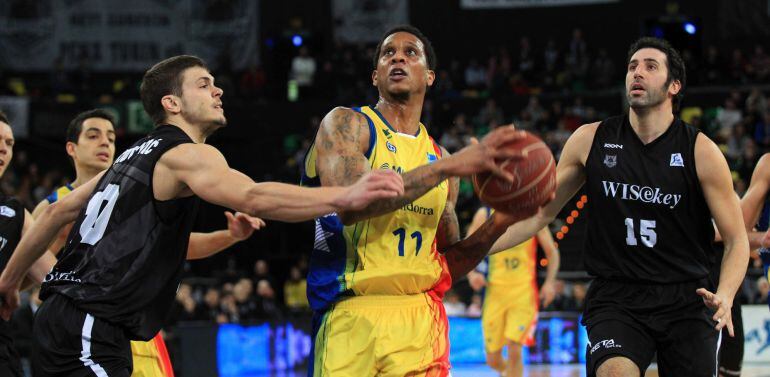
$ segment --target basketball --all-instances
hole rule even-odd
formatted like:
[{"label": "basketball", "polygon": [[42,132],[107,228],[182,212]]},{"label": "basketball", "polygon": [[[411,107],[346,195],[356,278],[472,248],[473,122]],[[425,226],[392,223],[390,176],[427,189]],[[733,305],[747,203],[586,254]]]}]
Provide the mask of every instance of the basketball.
[{"label": "basketball", "polygon": [[556,187],[555,160],[549,148],[539,137],[527,132],[525,137],[514,141],[502,146],[503,149],[519,149],[528,153],[526,158],[518,160],[512,159],[497,161],[498,165],[513,175],[513,182],[508,182],[488,172],[479,173],[473,176],[474,189],[480,200],[496,210],[512,214],[523,214],[533,212],[550,198]]}]

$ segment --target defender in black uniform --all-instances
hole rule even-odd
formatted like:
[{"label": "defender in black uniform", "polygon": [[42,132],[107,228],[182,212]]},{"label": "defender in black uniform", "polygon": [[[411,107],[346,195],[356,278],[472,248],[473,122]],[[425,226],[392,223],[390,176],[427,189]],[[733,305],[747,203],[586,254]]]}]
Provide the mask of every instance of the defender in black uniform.
[{"label": "defender in black uniform", "polygon": [[[583,322],[587,326],[589,338],[586,367],[588,376],[642,376],[657,350],[659,374],[663,376],[715,376],[719,332],[725,326],[732,337],[731,309],[733,298],[743,278],[748,257],[748,244],[738,201],[732,190],[732,181],[726,161],[717,146],[705,136],[672,115],[685,83],[684,65],[678,53],[664,40],[643,37],[629,48],[626,82],[629,114],[582,126],[572,135],[566,144],[557,167],[558,186],[555,198],[539,215],[511,227],[492,250],[496,251],[519,243],[553,220],[564,204],[585,184],[590,201],[587,207],[589,223],[585,249],[586,270],[596,278],[587,293]],[[712,216],[726,245],[717,290],[709,278],[710,267],[717,262],[711,244],[714,237]]]},{"label": "defender in black uniform", "polygon": [[[0,271],[4,270],[23,234],[27,232],[33,224],[32,217],[18,200],[0,193]],[[14,347],[10,324],[5,321],[0,321],[0,376],[23,376],[19,355]],[[12,160],[13,154],[14,137],[7,116],[0,110],[0,178],[4,173]],[[52,254],[46,252],[43,257],[38,260],[28,274],[24,286],[32,284],[39,284],[50,269],[55,260]]]},{"label": "defender in black uniform", "polygon": [[129,376],[132,370],[129,339],[148,340],[158,332],[178,285],[199,198],[253,215],[287,221],[306,220],[336,211],[361,208],[374,200],[400,195],[403,191],[402,179],[395,173],[385,170],[368,174],[352,186],[310,189],[278,183],[255,183],[245,175],[229,168],[223,156],[214,148],[203,143],[206,137],[226,124],[221,102],[222,90],[214,85],[214,80],[201,59],[190,56],[178,56],[163,61],[148,70],[143,79],[141,93],[145,109],[158,125],[156,130],[120,155],[109,169],[50,206],[20,243],[18,249],[0,278],[0,293],[5,300],[0,314],[6,318],[18,303],[18,289],[22,275],[64,224],[76,220],[60,259],[45,281],[41,295],[45,300],[38,311],[35,323],[36,376]]}]

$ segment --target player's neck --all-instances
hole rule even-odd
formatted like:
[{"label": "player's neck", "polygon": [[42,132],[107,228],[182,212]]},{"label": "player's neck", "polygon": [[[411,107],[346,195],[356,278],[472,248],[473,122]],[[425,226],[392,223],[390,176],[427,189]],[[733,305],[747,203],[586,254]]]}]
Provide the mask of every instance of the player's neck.
[{"label": "player's neck", "polygon": [[411,135],[416,134],[419,129],[420,118],[424,99],[413,96],[405,103],[397,102],[389,100],[381,96],[375,107],[387,120],[390,125],[398,132]]},{"label": "player's neck", "polygon": [[670,107],[662,105],[658,107],[639,109],[635,109],[631,108],[629,112],[629,121],[635,133],[644,144],[648,144],[664,133],[673,123],[674,117]]},{"label": "player's neck", "polygon": [[85,183],[89,181],[94,177],[99,174],[102,170],[97,169],[84,166],[76,166],[76,179],[70,184],[74,189]]},{"label": "player's neck", "polygon": [[207,137],[210,133],[205,130],[199,126],[193,125],[186,121],[183,117],[179,116],[171,116],[167,118],[166,123],[175,126],[179,128],[186,134],[196,143],[204,143]]}]

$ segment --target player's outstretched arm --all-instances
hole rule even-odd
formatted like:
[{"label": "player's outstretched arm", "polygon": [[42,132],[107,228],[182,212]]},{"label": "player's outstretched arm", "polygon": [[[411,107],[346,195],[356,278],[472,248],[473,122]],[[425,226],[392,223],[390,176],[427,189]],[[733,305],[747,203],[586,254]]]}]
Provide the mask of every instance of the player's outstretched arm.
[{"label": "player's outstretched arm", "polygon": [[225,210],[228,225],[227,229],[205,233],[193,232],[190,236],[187,252],[187,259],[189,260],[206,258],[219,252],[231,246],[236,243],[249,238],[255,230],[258,230],[265,226],[265,222],[261,218],[254,217],[238,212],[234,214]]},{"label": "player's outstretched arm", "polygon": [[[520,152],[502,150],[497,148],[510,141],[523,137],[523,134],[508,127],[502,127],[490,133],[480,144],[467,147],[455,155],[404,173],[404,194],[390,199],[377,201],[359,210],[351,210],[338,213],[343,223],[348,224],[394,211],[415,200],[446,179],[453,176],[467,176],[477,172],[489,170],[510,180],[510,174],[501,170],[494,162],[494,158],[520,158]],[[314,144],[317,152],[316,166],[323,186],[345,186],[350,185],[371,169],[364,154],[368,147],[370,139],[368,124],[365,116],[348,108],[335,108],[322,121]]]},{"label": "player's outstretched arm", "polygon": [[720,330],[727,325],[729,334],[733,337],[733,327],[731,317],[731,308],[736,292],[744,278],[749,255],[747,234],[742,215],[739,201],[733,191],[732,180],[726,160],[716,145],[703,134],[698,134],[695,145],[695,157],[697,174],[707,203],[724,243],[724,255],[721,268],[719,284],[715,293],[710,292],[702,288],[697,290],[698,294],[702,296],[706,305],[717,310],[712,319],[718,322],[716,329]]},{"label": "player's outstretched arm", "polygon": [[[56,257],[49,251],[45,251],[43,255],[34,262],[30,268],[21,286],[21,291],[33,286],[41,284],[48,272],[50,272],[56,262]],[[25,210],[25,218],[21,234],[22,238],[31,229],[34,224],[34,219],[29,212]]]},{"label": "player's outstretched arm", "polygon": [[4,299],[0,312],[0,316],[7,320],[19,302],[18,292],[23,279],[27,275],[34,263],[40,259],[47,251],[47,247],[59,231],[64,225],[74,221],[92,193],[103,173],[100,173],[88,182],[76,189],[68,195],[55,203],[48,206],[23,235],[0,278],[0,298]]},{"label": "player's outstretched arm", "polygon": [[494,244],[491,248],[490,253],[495,253],[510,248],[523,242],[533,236],[541,229],[553,221],[562,208],[577,192],[585,182],[585,165],[599,122],[581,126],[570,137],[566,143],[556,168],[556,179],[557,185],[554,199],[544,206],[538,213],[531,217],[513,224]]},{"label": "player's outstretched arm", "polygon": [[194,194],[209,202],[255,216],[289,222],[303,221],[337,211],[362,208],[373,201],[391,198],[403,194],[403,183],[399,175],[390,171],[380,171],[367,174],[350,186],[346,187],[307,188],[288,184],[273,182],[256,183],[246,175],[229,167],[222,154],[214,147],[204,144],[182,144],[166,152],[157,163],[154,173],[154,191],[157,200],[166,200],[182,196],[187,193]]}]

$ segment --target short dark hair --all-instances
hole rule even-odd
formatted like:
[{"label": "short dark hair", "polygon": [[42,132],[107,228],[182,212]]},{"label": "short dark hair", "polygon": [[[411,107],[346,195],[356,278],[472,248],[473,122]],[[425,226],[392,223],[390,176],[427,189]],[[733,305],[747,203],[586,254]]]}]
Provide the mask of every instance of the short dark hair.
[{"label": "short dark hair", "polygon": [[10,123],[8,118],[6,114],[1,109],[0,112],[0,122],[3,122],[9,125],[10,127]]},{"label": "short dark hair", "polygon": [[187,55],[179,55],[164,60],[156,64],[145,72],[140,88],[140,96],[145,110],[156,125],[163,123],[166,119],[165,111],[161,103],[161,99],[165,96],[171,94],[178,96],[182,95],[183,72],[188,68],[197,67],[208,68],[203,60],[195,56]]},{"label": "short dark hair", "polygon": [[686,83],[686,70],[684,62],[678,51],[667,41],[662,39],[651,37],[642,37],[632,44],[629,49],[628,54],[627,61],[630,61],[631,57],[639,50],[645,48],[651,48],[656,49],[662,52],[666,55],[666,63],[668,71],[668,75],[666,83],[667,86],[676,79],[680,82],[681,88],[678,94],[672,98],[672,103],[674,111],[678,110],[684,95],[684,90]]},{"label": "short dark hair", "polygon": [[430,70],[435,70],[437,62],[435,51],[430,41],[420,30],[413,26],[409,25],[400,25],[392,28],[385,32],[377,46],[373,58],[373,65],[375,70],[381,53],[382,46],[384,42],[389,36],[398,32],[404,32],[409,33],[415,36],[423,43],[425,52],[427,65]]},{"label": "short dark hair", "polygon": [[91,118],[100,118],[109,121],[114,127],[116,124],[115,118],[111,112],[103,109],[91,109],[77,114],[75,118],[72,119],[68,126],[66,133],[66,141],[77,144],[81,133],[84,121]]}]

